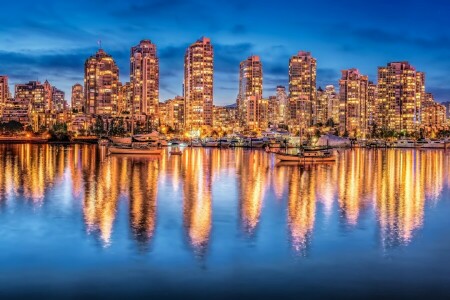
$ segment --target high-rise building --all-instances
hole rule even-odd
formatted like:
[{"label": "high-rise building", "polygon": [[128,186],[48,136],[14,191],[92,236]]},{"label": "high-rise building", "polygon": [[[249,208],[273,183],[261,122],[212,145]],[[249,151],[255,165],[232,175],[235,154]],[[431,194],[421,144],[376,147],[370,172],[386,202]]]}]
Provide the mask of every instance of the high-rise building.
[{"label": "high-rise building", "polygon": [[80,114],[84,112],[84,96],[83,87],[82,85],[77,83],[78,84],[76,84],[72,86],[71,103],[72,109],[74,113],[76,113]]},{"label": "high-rise building", "polygon": [[259,103],[262,98],[263,80],[262,65],[259,56],[251,56],[240,63],[239,91],[237,102],[239,118],[242,126],[248,129],[253,129],[260,128],[259,120],[260,122],[260,112]]},{"label": "high-rise building", "polygon": [[327,123],[330,119],[335,124],[339,124],[340,104],[339,95],[336,93],[335,88],[333,85],[327,85],[324,92],[325,92],[327,99],[328,103],[327,114]]},{"label": "high-rise building", "polygon": [[237,107],[234,105],[231,105],[227,106],[214,106],[214,128],[217,130],[221,130],[223,134],[230,133],[232,133],[234,129],[238,126],[236,123],[236,119]]},{"label": "high-rise building", "polygon": [[446,118],[449,119],[450,117],[450,101],[444,101],[446,102],[441,102],[441,106],[442,104],[446,109]]},{"label": "high-rise building", "polygon": [[341,133],[347,133],[347,135],[354,137],[360,137],[365,138],[367,134],[367,111],[366,107],[368,100],[368,77],[362,74],[356,69],[351,69],[347,70],[343,70],[341,80],[339,81],[340,87],[339,97],[340,101],[340,121],[339,121]]},{"label": "high-rise building", "polygon": [[53,88],[51,84],[46,79],[43,85],[44,89],[44,98],[45,108],[44,108],[46,115],[50,115],[49,116],[52,114],[53,106]]},{"label": "high-rise building", "polygon": [[85,93],[85,113],[90,115],[109,116],[115,116],[117,113],[118,90],[119,76],[119,70],[111,55],[107,54],[103,49],[99,49],[96,54],[88,58],[85,63],[84,91]]},{"label": "high-rise building", "polygon": [[133,94],[132,84],[129,82],[127,82],[122,85],[123,84],[119,84],[118,106],[118,115],[121,116],[131,116],[132,112]]},{"label": "high-rise building", "polygon": [[169,99],[163,103],[159,103],[160,108],[159,119],[159,125],[165,125],[176,131],[180,131],[184,128],[185,120],[185,103],[184,98],[180,96],[177,96],[173,99]]},{"label": "high-rise building", "polygon": [[289,99],[284,86],[277,86],[276,91],[276,99],[278,107],[277,114],[277,120],[276,125],[281,125],[279,124],[287,125],[289,120]]},{"label": "high-rise building", "polygon": [[416,69],[407,62],[391,62],[385,67],[378,67],[378,74],[377,99],[377,126],[385,130],[391,130],[408,133],[416,131],[420,122],[420,110],[425,84],[424,74],[416,71]]},{"label": "high-rise building", "polygon": [[203,37],[192,44],[186,49],[184,68],[185,66],[184,85],[185,111],[185,130],[197,131],[205,127],[209,127],[213,126],[213,51],[213,47],[209,38]]},{"label": "high-rise building", "polygon": [[296,55],[292,56],[289,61],[289,94],[291,121],[294,126],[299,126],[302,130],[312,125],[314,121],[313,111],[316,100],[316,78],[317,66],[316,59],[312,57],[310,52],[301,51]]},{"label": "high-rise building", "polygon": [[57,122],[62,123],[66,122],[68,117],[68,107],[67,102],[65,99],[65,93],[61,90],[57,89],[56,87],[52,87],[52,108],[51,112],[52,116],[51,121],[53,123]]},{"label": "high-rise building", "polygon": [[425,93],[424,98],[421,109],[421,119],[422,121],[421,126],[425,131],[426,136],[431,136],[437,133],[439,130],[446,129],[447,125],[446,111],[446,107],[443,105],[435,102],[433,95],[430,93]]},{"label": "high-rise building", "polygon": [[142,40],[139,44],[131,48],[130,65],[130,81],[132,88],[132,104],[133,109],[132,113],[136,116],[140,116],[144,115],[152,120],[156,124],[158,120],[159,90],[159,62],[157,54],[156,45],[149,40]]},{"label": "high-rise building", "polygon": [[3,109],[7,101],[10,96],[9,96],[8,77],[4,75],[0,75],[0,117],[3,112]]},{"label": "high-rise building", "polygon": [[317,90],[317,94],[315,108],[314,115],[315,113],[315,120],[316,124],[324,124],[327,122],[328,118],[328,107],[329,109],[328,100],[328,96],[326,92],[320,86]]},{"label": "high-rise building", "polygon": [[368,87],[368,95],[366,107],[366,114],[368,129],[367,133],[369,134],[372,132],[376,125],[375,126],[377,119],[377,108],[376,104],[377,94],[377,85],[370,81],[369,80]]},{"label": "high-rise building", "polygon": [[30,108],[30,121],[34,131],[38,131],[43,126],[47,126],[46,102],[46,94],[45,90],[44,85],[37,81],[30,81],[29,83],[23,84],[15,84],[15,98],[17,103],[20,103],[19,107],[23,107],[28,104]]}]

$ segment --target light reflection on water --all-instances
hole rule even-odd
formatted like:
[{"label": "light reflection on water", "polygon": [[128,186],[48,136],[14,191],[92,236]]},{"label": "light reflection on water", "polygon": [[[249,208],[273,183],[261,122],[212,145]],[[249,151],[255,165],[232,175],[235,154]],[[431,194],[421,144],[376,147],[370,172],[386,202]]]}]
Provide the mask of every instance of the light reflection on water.
[{"label": "light reflection on water", "polygon": [[[54,256],[76,255],[76,249],[60,252],[56,248],[66,234],[73,244],[81,244],[85,255],[77,258],[79,262],[95,265],[97,260],[109,255],[125,264],[133,257],[144,255],[156,259],[155,266],[164,269],[171,260],[189,262],[186,255],[200,259],[212,268],[236,263],[236,255],[250,255],[252,263],[264,265],[273,261],[290,261],[294,257],[321,261],[331,258],[320,256],[335,244],[338,252],[353,251],[359,247],[380,254],[391,249],[414,250],[413,243],[417,238],[419,255],[424,255],[419,233],[439,210],[440,203],[447,192],[450,181],[448,174],[449,152],[435,150],[339,150],[337,163],[301,167],[297,165],[277,163],[273,156],[262,151],[203,149],[185,149],[181,157],[171,156],[166,152],[160,157],[107,156],[106,149],[90,145],[57,146],[49,145],[0,145],[0,210],[0,219],[6,220],[1,230],[0,263],[14,257],[13,244],[19,240],[26,246],[28,238],[39,244],[34,238],[38,232],[46,242],[39,246],[51,248]],[[28,219],[32,215],[34,229],[14,228],[15,221]],[[43,251],[34,255],[36,260],[47,261],[51,267],[54,258]],[[369,262],[378,261],[378,256],[360,258]],[[54,230],[61,225],[67,232]],[[72,235],[79,230],[83,230],[83,235]]]}]

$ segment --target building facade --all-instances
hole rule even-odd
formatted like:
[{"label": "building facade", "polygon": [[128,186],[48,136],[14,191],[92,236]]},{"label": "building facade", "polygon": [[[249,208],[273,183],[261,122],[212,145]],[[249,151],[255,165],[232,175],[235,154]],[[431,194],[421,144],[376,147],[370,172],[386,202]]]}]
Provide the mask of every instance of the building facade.
[{"label": "building facade", "polygon": [[8,78],[8,77],[4,75],[0,75],[0,116],[2,115],[3,111],[3,109],[7,101],[10,97],[9,93]]},{"label": "building facade", "polygon": [[213,51],[213,47],[209,38],[203,37],[188,47],[185,54],[184,67],[185,67],[184,82],[185,114],[185,129],[191,131],[198,131],[203,128],[213,126],[213,72],[214,68],[213,61],[214,56]]},{"label": "building facade", "polygon": [[294,127],[298,127],[302,130],[311,126],[314,122],[313,108],[316,102],[316,83],[317,63],[315,58],[313,58],[310,52],[301,51],[296,55],[292,56],[289,61],[289,96],[290,108],[291,122]]},{"label": "building facade", "polygon": [[377,103],[376,105],[377,113],[377,125],[385,130],[392,130],[398,132],[402,132],[409,133],[417,131],[420,121],[420,112],[422,99],[425,88],[425,81],[424,74],[416,71],[416,69],[407,62],[391,62],[385,67],[378,67]]},{"label": "building facade", "polygon": [[88,58],[85,63],[84,89],[85,95],[85,114],[107,117],[116,116],[118,111],[117,105],[118,99],[119,70],[112,56],[106,53],[103,49],[99,49],[96,54]]},{"label": "building facade", "polygon": [[159,95],[159,58],[158,60],[156,45],[149,40],[142,40],[139,44],[131,48],[130,63],[130,81],[132,89],[132,108],[135,116],[145,116],[151,119],[155,123],[157,123],[158,117]]},{"label": "building facade", "polygon": [[29,119],[34,131],[39,131],[43,127],[47,127],[49,122],[49,116],[46,110],[47,105],[46,98],[46,94],[45,90],[44,85],[37,81],[31,81],[25,84],[15,84],[15,105],[22,111],[24,111],[24,107],[28,105],[29,107]]},{"label": "building facade", "polygon": [[71,104],[73,113],[78,114],[84,113],[84,94],[83,87],[82,85],[77,83],[78,84],[76,84],[72,86],[71,99]]},{"label": "building facade", "polygon": [[341,80],[339,81],[340,89],[339,93],[340,105],[340,118],[339,122],[340,126],[340,133],[353,137],[362,138],[366,138],[368,129],[367,118],[368,88],[368,77],[362,74],[356,69],[351,69],[347,70],[343,70]]},{"label": "building facade", "polygon": [[260,109],[259,104],[262,98],[263,82],[262,64],[259,56],[251,56],[240,63],[239,84],[239,92],[237,100],[238,113],[241,127],[248,129],[255,129],[260,128]]}]

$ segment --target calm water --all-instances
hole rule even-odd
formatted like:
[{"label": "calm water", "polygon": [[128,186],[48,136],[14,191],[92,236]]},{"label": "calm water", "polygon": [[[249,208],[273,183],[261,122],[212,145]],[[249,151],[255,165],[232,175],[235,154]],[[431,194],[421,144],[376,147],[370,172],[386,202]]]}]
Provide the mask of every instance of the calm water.
[{"label": "calm water", "polygon": [[311,298],[316,297],[407,296],[421,298],[432,295],[442,298],[450,297],[450,219],[449,179],[450,151],[430,150],[341,150],[336,163],[302,168],[296,165],[278,165],[272,155],[250,150],[186,149],[181,158],[164,154],[161,159],[108,156],[104,148],[86,145],[61,146],[45,145],[0,145],[0,296],[17,296],[38,295],[47,297],[100,295],[113,297],[153,295],[178,297],[213,298],[236,296]]}]

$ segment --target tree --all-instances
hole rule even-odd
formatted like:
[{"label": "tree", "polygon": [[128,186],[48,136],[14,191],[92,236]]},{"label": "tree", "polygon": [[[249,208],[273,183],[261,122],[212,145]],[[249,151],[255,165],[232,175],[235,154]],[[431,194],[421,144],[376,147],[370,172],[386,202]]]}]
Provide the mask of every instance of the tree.
[{"label": "tree", "polygon": [[104,124],[103,120],[99,115],[96,119],[95,123],[92,130],[95,135],[102,135],[100,134],[104,133]]},{"label": "tree", "polygon": [[24,125],[18,121],[12,120],[6,123],[2,123],[1,125],[4,129],[6,131],[14,133],[19,132],[24,130]]},{"label": "tree", "polygon": [[52,140],[63,141],[69,141],[68,128],[66,123],[60,123],[58,122],[54,124],[49,132],[52,137]]},{"label": "tree", "polygon": [[334,127],[336,125],[333,119],[331,118],[330,118],[327,120],[325,125],[328,127]]}]

